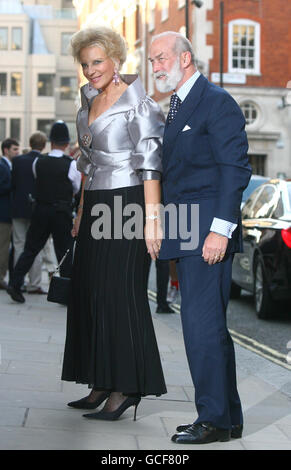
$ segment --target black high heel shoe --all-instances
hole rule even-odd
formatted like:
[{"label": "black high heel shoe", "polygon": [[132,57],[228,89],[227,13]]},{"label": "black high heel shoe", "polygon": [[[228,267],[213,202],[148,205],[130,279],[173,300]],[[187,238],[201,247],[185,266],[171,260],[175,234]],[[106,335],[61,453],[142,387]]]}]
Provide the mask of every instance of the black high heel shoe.
[{"label": "black high heel shoe", "polygon": [[123,401],[119,407],[115,410],[110,412],[109,411],[101,410],[100,412],[88,414],[84,414],[83,416],[88,419],[105,420],[113,421],[118,419],[126,410],[127,409],[132,406],[135,406],[134,415],[134,421],[136,421],[136,415],[137,407],[142,399],[139,397],[129,397],[124,401]]},{"label": "black high heel shoe", "polygon": [[93,402],[89,402],[88,400],[88,396],[76,401],[71,402],[67,404],[69,406],[78,409],[88,409],[88,410],[97,408],[101,403],[109,397],[110,393],[111,392],[104,392]]}]

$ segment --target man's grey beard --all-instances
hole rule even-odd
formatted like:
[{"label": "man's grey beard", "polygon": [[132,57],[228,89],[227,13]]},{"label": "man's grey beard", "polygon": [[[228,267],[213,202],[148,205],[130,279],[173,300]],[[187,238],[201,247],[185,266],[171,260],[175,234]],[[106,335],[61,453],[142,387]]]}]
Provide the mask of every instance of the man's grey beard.
[{"label": "man's grey beard", "polygon": [[[178,56],[170,72],[156,72],[154,75],[156,86],[159,92],[164,93],[174,90],[182,79],[183,77],[183,72],[180,68],[180,59]],[[157,77],[163,76],[163,75],[167,75],[165,79],[160,79]]]}]

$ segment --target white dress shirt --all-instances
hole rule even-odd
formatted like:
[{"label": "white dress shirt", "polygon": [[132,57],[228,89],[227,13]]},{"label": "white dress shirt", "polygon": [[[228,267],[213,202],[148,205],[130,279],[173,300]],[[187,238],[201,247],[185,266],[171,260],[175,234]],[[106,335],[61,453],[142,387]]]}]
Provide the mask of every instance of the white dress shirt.
[{"label": "white dress shirt", "polygon": [[[77,194],[80,188],[81,184],[81,174],[77,169],[75,160],[72,160],[69,170],[68,174],[68,178],[71,180],[73,188],[73,194]],[[62,151],[58,149],[52,149],[48,154],[48,156],[59,158],[63,156],[64,155]],[[33,163],[32,170],[35,177],[36,177],[36,171],[35,169],[36,163],[39,157],[37,157],[34,161]]]},{"label": "white dress shirt", "polygon": [[[214,232],[227,237],[231,238],[233,232],[237,226],[237,224],[232,223],[228,221],[214,217],[210,229],[210,231]],[[176,92],[178,96],[181,100],[183,102],[193,86],[200,75],[200,72],[197,70]]]}]

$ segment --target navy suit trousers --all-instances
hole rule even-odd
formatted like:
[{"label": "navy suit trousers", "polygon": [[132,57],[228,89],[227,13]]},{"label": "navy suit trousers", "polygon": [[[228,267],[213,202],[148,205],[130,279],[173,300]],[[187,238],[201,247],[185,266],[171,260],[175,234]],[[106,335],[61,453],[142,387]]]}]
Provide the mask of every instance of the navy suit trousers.
[{"label": "navy suit trousers", "polygon": [[177,267],[181,292],[181,312],[183,331],[187,357],[195,391],[195,401],[198,417],[195,423],[204,422],[211,422],[215,427],[230,429],[231,425],[242,424],[243,420],[240,399],[237,391],[234,348],[232,339],[228,331],[226,323],[226,311],[229,297],[231,282],[231,272],[233,256],[229,255],[221,262],[209,266],[200,255],[180,258]]}]

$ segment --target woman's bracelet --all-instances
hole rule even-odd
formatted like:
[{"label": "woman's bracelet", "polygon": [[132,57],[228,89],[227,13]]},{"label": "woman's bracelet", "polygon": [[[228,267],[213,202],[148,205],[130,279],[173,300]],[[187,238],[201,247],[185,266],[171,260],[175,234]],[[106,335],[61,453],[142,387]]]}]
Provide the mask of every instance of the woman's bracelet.
[{"label": "woman's bracelet", "polygon": [[155,220],[159,219],[159,216],[158,215],[154,215],[152,214],[147,216],[146,215],[145,219],[150,220]]}]

